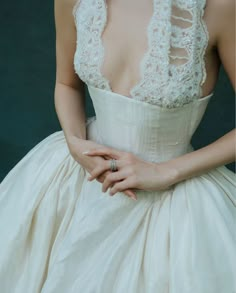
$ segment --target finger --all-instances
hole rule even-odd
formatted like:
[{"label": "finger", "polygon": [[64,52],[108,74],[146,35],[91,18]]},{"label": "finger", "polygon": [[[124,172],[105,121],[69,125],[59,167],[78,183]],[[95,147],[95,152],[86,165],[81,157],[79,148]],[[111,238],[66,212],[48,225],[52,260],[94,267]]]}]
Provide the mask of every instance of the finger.
[{"label": "finger", "polygon": [[103,173],[107,170],[106,169],[101,167],[94,169],[91,173],[87,180],[89,181],[93,181],[95,179],[99,180],[100,182],[99,178],[101,178]]},{"label": "finger", "polygon": [[[89,178],[87,179],[90,181],[91,181],[100,176],[106,171],[111,171],[111,164],[110,160],[105,160],[104,163],[95,168],[91,173]],[[121,165],[120,161],[116,160],[116,166],[118,170],[121,166]]]},{"label": "finger", "polygon": [[115,183],[112,188],[111,188],[109,193],[111,194],[109,195],[113,195],[117,193],[117,192],[121,192],[126,190],[132,188],[132,185],[129,179],[125,179],[127,180],[124,180],[120,182]]},{"label": "finger", "polygon": [[137,196],[135,192],[131,190],[127,190],[123,192],[125,193],[124,194],[132,198],[132,199],[137,200]]},{"label": "finger", "polygon": [[113,186],[114,183],[118,181],[122,180],[126,177],[124,173],[125,172],[119,171],[112,173],[108,175],[105,179],[103,183],[102,190],[104,192],[106,192],[109,187]]},{"label": "finger", "polygon": [[90,181],[91,181],[97,178],[103,174],[104,172],[109,170],[110,168],[110,162],[108,161],[104,161],[104,163],[96,167],[91,173],[89,178],[87,179]]},{"label": "finger", "polygon": [[103,158],[107,160],[109,160],[113,158],[107,155],[103,156]]},{"label": "finger", "polygon": [[111,148],[95,148],[97,149],[93,149],[83,152],[84,155],[93,156],[104,156],[108,155],[110,157],[117,159],[120,157],[121,153],[121,152]]},{"label": "finger", "polygon": [[[137,196],[135,192],[133,190],[129,189],[127,190],[125,190],[124,193],[126,196],[133,198],[131,199],[137,200]],[[98,178],[97,176],[97,181],[100,181],[98,182],[103,183],[108,175],[113,174],[111,171],[107,171],[105,172],[101,175]],[[115,175],[115,172],[114,174]]]},{"label": "finger", "polygon": [[112,173],[111,172],[110,170],[108,171],[106,171],[102,174],[97,177],[96,180],[100,182],[101,183],[103,183],[106,177],[107,176]]}]

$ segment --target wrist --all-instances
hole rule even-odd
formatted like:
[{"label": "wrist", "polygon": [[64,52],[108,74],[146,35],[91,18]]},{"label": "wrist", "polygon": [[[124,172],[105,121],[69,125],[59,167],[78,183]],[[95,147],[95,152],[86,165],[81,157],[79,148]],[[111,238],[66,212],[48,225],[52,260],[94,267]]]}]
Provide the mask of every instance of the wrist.
[{"label": "wrist", "polygon": [[170,173],[172,174],[173,181],[173,184],[175,184],[190,178],[194,176],[193,175],[190,171],[191,167],[191,162],[188,157],[185,158],[186,155],[183,155],[185,156],[175,158],[170,160],[167,162],[166,163],[168,164],[170,171],[171,169]]},{"label": "wrist", "polygon": [[171,183],[171,185],[173,185],[177,183],[178,183],[184,179],[181,177],[181,173],[180,170],[176,164],[172,163],[172,161],[168,161],[166,162],[165,163],[166,167],[168,171],[169,177],[169,179]]},{"label": "wrist", "polygon": [[[158,184],[158,190],[159,188],[160,180],[167,187],[169,187],[181,181],[181,178],[179,170],[171,161],[167,161],[165,162],[159,163],[155,163],[154,166],[154,172],[155,176],[157,176],[155,180]],[[161,174],[161,178],[160,176]]]},{"label": "wrist", "polygon": [[69,135],[71,136],[66,136],[67,144],[72,146],[76,144],[78,144],[78,142],[80,142],[84,140],[86,140],[78,136],[74,135]]},{"label": "wrist", "polygon": [[66,139],[68,147],[70,152],[73,157],[78,156],[78,152],[83,152],[83,146],[82,148],[83,143],[87,140],[85,139],[83,139],[79,137],[72,135],[73,136],[68,136]]}]

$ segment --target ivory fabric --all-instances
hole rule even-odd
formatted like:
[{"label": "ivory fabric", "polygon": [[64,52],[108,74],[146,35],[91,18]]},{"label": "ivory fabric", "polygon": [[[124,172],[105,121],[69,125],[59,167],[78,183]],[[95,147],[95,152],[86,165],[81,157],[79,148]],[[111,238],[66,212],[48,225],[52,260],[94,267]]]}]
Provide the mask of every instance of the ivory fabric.
[{"label": "ivory fabric", "polygon": [[[63,132],[59,131],[47,137],[32,149],[8,174],[0,185],[0,293],[7,293],[191,293],[236,293],[236,185],[234,173],[223,166],[214,169],[204,174],[181,182],[164,191],[137,191],[138,200],[134,201],[120,193],[112,197],[101,191],[101,185],[98,181],[87,182],[88,172],[73,159],[69,152]],[[212,95],[189,99],[188,103],[172,104],[169,99],[167,104],[154,103],[124,96],[92,83],[87,83],[97,116],[87,119],[87,139],[118,149],[131,152],[146,160],[158,163],[177,157],[194,150],[190,142],[191,138],[202,119]],[[156,101],[160,101],[157,94]],[[201,85],[199,80],[198,91]],[[86,68],[92,71],[91,67]]]},{"label": "ivory fabric", "polygon": [[[46,138],[29,152],[7,176],[0,186],[0,284],[2,293],[75,293],[79,292],[114,293],[181,293],[193,292],[198,293],[235,292],[236,257],[235,253],[236,235],[236,213],[235,178],[233,172],[222,166],[202,175],[179,183],[165,191],[138,191],[138,200],[134,201],[120,193],[113,197],[101,192],[101,185],[98,181],[87,182],[88,173],[70,156],[63,133],[59,131]],[[165,109],[92,87],[88,87],[96,109],[96,118],[89,119],[87,125],[88,138],[115,148],[130,151],[145,159],[158,162],[167,160],[193,150],[189,142],[192,135],[206,109],[210,96],[204,98],[177,109]]]}]

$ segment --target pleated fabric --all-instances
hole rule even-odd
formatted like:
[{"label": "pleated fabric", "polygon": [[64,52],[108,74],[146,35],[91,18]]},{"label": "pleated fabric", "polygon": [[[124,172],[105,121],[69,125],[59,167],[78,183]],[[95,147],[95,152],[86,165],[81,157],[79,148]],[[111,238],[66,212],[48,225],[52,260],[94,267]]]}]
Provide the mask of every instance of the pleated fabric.
[{"label": "pleated fabric", "polygon": [[134,202],[122,194],[111,197],[102,193],[100,184],[96,181],[88,183],[86,172],[69,155],[62,132],[58,132],[45,139],[24,158],[12,171],[1,185],[0,214],[1,239],[0,244],[0,284],[2,293],[45,292],[97,292],[101,293],[116,292],[144,293],[165,292],[177,293],[182,292],[215,292],[234,292],[236,264],[235,247],[235,224],[236,220],[235,205],[235,183],[232,173],[223,166],[204,175],[179,183],[173,191],[139,193],[138,201]]},{"label": "pleated fabric", "polygon": [[[223,165],[202,175],[183,181],[164,191],[137,191],[138,200],[134,201],[120,193],[112,197],[101,191],[101,185],[98,181],[87,182],[88,172],[74,160],[70,154],[62,131],[58,131],[40,142],[13,168],[0,185],[0,293],[122,293],[228,293],[235,292],[236,252],[236,214],[235,175]],[[90,88],[97,116],[87,121],[88,139],[104,143],[107,136],[107,144],[115,148],[122,139],[123,149],[129,149],[136,142],[139,131],[133,132],[133,124],[137,113],[143,104],[118,95]],[[154,159],[149,143],[156,143],[156,151],[160,150],[164,160],[170,157],[170,149],[178,148],[178,152],[172,151],[175,157],[177,153],[186,152],[189,140],[205,110],[208,98],[182,109],[165,111],[158,107],[143,110],[151,113],[145,117],[155,118],[162,127],[168,126],[167,131],[160,130],[160,135],[152,135],[153,127],[148,119],[138,127],[146,133],[146,151],[140,137],[140,147],[135,144],[136,153]],[[112,145],[108,128],[98,128],[106,121],[110,121],[109,125],[113,125],[112,119],[117,119],[116,112],[111,110],[119,102],[121,107],[131,108],[128,122],[119,115],[120,130],[115,128],[116,134]],[[167,138],[177,131],[182,124],[182,115],[178,115],[179,111],[192,122],[182,135],[182,142],[172,145]],[[124,138],[131,129],[134,136],[126,143]],[[167,153],[161,142],[169,145]],[[103,102],[103,111],[98,111]],[[166,118],[168,123],[161,124]],[[157,136],[157,141],[150,139]],[[160,152],[156,158],[160,159]],[[155,110],[155,115],[150,112]]]}]

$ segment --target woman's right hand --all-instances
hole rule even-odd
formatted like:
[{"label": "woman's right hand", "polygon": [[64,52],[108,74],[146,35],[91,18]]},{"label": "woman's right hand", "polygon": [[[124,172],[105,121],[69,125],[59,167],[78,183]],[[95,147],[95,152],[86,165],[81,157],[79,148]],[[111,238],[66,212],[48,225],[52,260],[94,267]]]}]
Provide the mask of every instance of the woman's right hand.
[{"label": "woman's right hand", "polygon": [[[108,157],[96,156],[92,157],[86,156],[82,153],[90,149],[98,148],[100,147],[104,147],[104,145],[101,145],[93,141],[89,140],[80,139],[76,137],[70,139],[70,141],[68,144],[69,149],[72,156],[77,162],[91,174],[92,171],[99,165],[103,164],[105,159],[106,160],[111,159]],[[97,179],[98,182],[103,183],[107,175],[111,173],[113,171],[105,171],[104,173],[100,175]],[[136,196],[133,190],[127,190],[123,192],[132,199],[136,199]]]},{"label": "woman's right hand", "polygon": [[90,173],[94,168],[95,166],[104,161],[104,159],[100,156],[98,156],[94,157],[94,160],[87,160],[86,156],[83,155],[83,152],[92,147],[100,147],[102,146],[90,140],[86,140],[77,138],[72,138],[74,139],[70,139],[70,141],[68,145],[72,156],[78,163]]}]

